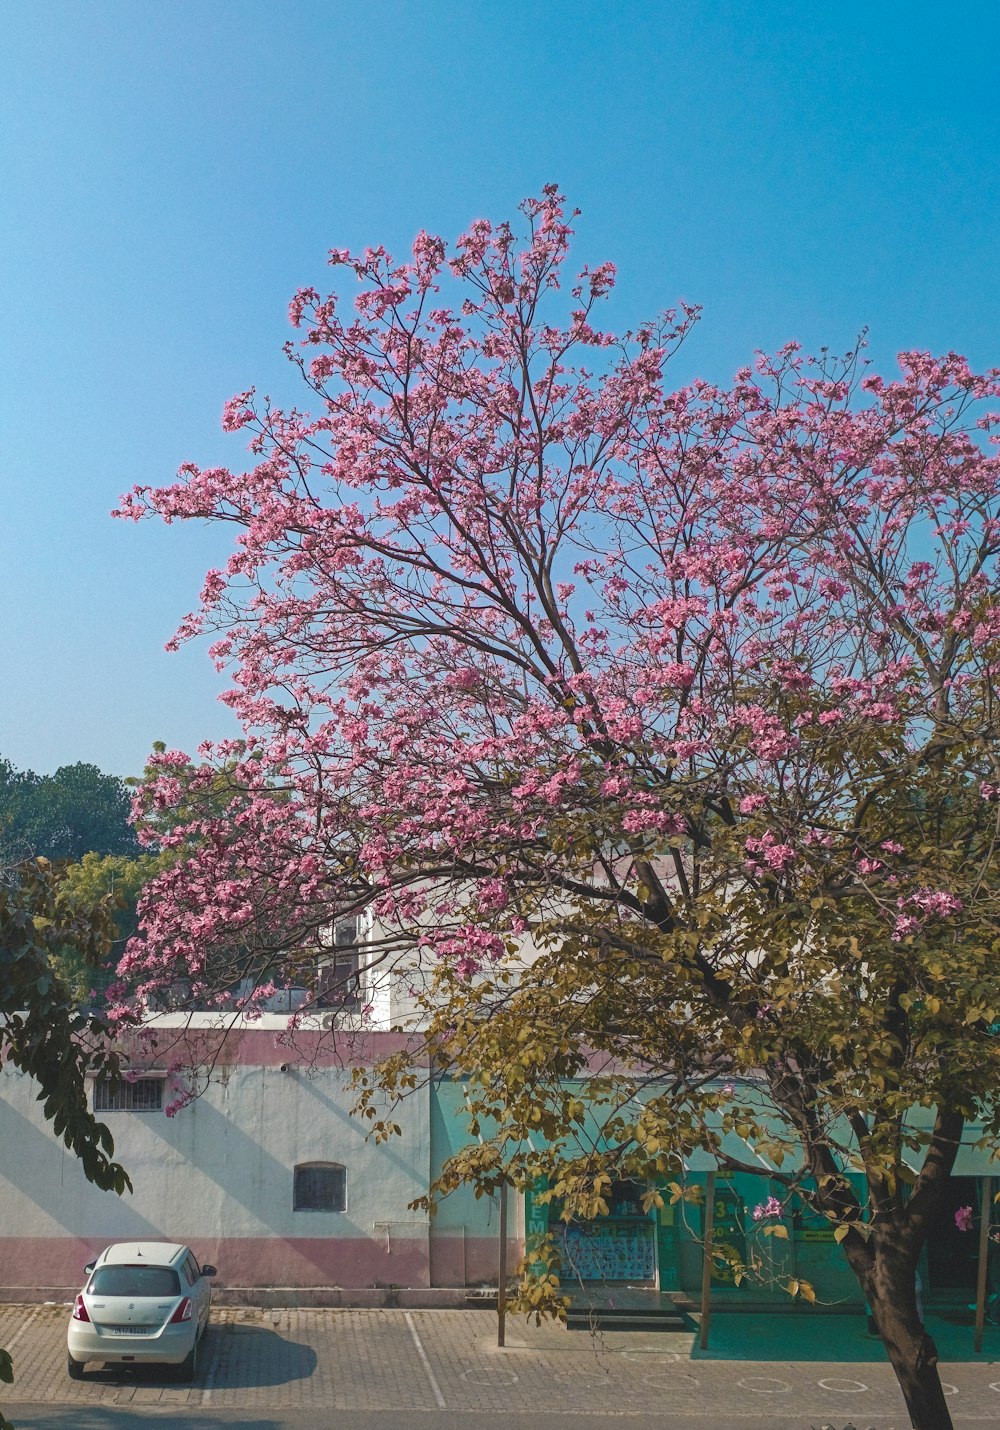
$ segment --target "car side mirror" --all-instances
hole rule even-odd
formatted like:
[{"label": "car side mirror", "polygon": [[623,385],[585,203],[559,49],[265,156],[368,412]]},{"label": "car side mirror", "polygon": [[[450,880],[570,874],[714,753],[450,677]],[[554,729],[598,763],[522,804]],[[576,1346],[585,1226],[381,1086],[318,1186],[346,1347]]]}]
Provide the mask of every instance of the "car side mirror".
[{"label": "car side mirror", "polygon": [[84,1268],[84,1274],[88,1276],[94,1271],[96,1263],[95,1261],[90,1261]]},{"label": "car side mirror", "polygon": [[201,1277],[214,1277],[218,1274],[217,1270],[214,1266],[205,1264],[201,1268]]}]

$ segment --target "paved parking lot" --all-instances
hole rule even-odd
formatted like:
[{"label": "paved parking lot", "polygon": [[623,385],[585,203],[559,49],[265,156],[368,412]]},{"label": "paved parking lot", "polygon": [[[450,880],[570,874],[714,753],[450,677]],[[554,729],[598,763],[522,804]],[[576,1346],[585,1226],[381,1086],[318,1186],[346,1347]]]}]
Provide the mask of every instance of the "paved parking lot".
[{"label": "paved parking lot", "polygon": [[[65,1330],[68,1306],[0,1306],[0,1340],[15,1356],[15,1386],[2,1388],[7,1400],[42,1405],[155,1407],[160,1411],[348,1410],[392,1412],[519,1413],[555,1417],[671,1415],[703,1418],[706,1427],[736,1424],[743,1418],[769,1416],[772,1423],[808,1427],[877,1424],[879,1430],[904,1430],[906,1419],[889,1367],[883,1364],[824,1365],[813,1362],[752,1362],[692,1360],[690,1335],[612,1332],[592,1336],[550,1325],[537,1328],[509,1318],[506,1349],[496,1347],[496,1316],[486,1311],[280,1309],[218,1308],[203,1346],[197,1382],[191,1386],[172,1385],[166,1373],[149,1367],[114,1373],[91,1369],[83,1382],[70,1382],[66,1373]],[[1000,1418],[1000,1363],[949,1365],[945,1371],[955,1419],[995,1424]]]}]

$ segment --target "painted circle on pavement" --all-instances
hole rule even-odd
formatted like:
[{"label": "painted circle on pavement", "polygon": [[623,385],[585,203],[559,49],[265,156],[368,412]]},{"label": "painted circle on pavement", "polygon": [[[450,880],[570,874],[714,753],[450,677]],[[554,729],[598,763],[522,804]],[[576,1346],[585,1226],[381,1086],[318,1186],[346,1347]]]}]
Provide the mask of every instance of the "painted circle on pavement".
[{"label": "painted circle on pavement", "polygon": [[958,1387],[950,1383],[942,1382],[942,1390],[946,1396],[958,1394]]},{"label": "painted circle on pavement", "polygon": [[859,1393],[869,1390],[867,1384],[856,1380],[843,1378],[827,1378],[818,1381],[819,1386],[825,1389],[845,1393]]},{"label": "painted circle on pavement", "polygon": [[485,1370],[485,1374],[479,1369],[470,1369],[463,1372],[461,1378],[468,1383],[488,1387],[498,1387],[515,1384],[519,1378],[515,1372],[508,1370]]},{"label": "painted circle on pavement", "polygon": [[647,1364],[674,1364],[689,1359],[678,1353],[670,1353],[658,1351],[645,1351],[625,1350],[618,1352],[620,1357],[630,1361],[643,1362]]},{"label": "painted circle on pavement", "polygon": [[761,1376],[743,1377],[736,1382],[737,1386],[755,1393],[766,1394],[777,1394],[789,1392],[792,1388],[789,1383],[777,1378]]}]

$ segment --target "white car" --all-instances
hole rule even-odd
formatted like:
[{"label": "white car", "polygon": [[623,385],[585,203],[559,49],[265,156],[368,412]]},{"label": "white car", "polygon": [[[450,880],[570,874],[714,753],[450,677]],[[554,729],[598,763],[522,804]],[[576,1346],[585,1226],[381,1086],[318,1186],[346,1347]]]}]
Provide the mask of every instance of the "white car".
[{"label": "white car", "polygon": [[89,1280],[75,1300],[67,1334],[68,1375],[79,1380],[88,1361],[118,1364],[162,1364],[176,1366],[179,1380],[190,1381],[196,1375],[198,1343],[208,1324],[211,1300],[210,1278],[217,1274],[214,1266],[200,1266],[188,1246],[152,1241],[113,1244],[85,1268]]}]

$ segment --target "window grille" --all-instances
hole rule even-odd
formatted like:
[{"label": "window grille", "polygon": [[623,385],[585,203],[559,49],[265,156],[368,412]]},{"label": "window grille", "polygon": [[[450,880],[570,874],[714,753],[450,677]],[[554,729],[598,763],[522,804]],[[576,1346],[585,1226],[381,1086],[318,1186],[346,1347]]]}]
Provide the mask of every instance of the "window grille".
[{"label": "window grille", "polygon": [[358,943],[359,929],[359,919],[355,916],[341,918],[336,921],[334,929],[334,944],[336,948],[353,947]]},{"label": "window grille", "polygon": [[341,1212],[346,1210],[346,1170],[344,1166],[332,1163],[310,1163],[297,1165],[294,1169],[293,1200],[293,1211],[308,1211]]},{"label": "window grille", "polygon": [[163,1078],[139,1078],[133,1081],[123,1078],[116,1084],[110,1079],[102,1077],[97,1079],[94,1097],[94,1111],[99,1112],[132,1111],[137,1112],[156,1111],[162,1109]]},{"label": "window grille", "polygon": [[359,947],[360,935],[360,920],[355,915],[337,919],[334,928],[334,956],[323,965],[319,972],[316,1003],[319,1007],[355,1010],[361,1006],[363,966]]}]

